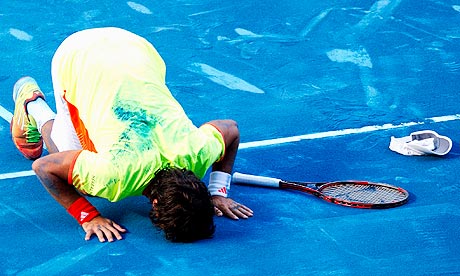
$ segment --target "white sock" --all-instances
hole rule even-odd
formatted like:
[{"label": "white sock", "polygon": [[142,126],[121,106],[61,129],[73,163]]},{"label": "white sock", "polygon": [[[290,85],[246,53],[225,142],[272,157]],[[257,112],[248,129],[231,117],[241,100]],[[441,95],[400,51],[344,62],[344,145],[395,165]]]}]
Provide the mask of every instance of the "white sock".
[{"label": "white sock", "polygon": [[41,130],[44,124],[49,121],[54,119],[56,115],[42,98],[37,98],[36,100],[28,103],[27,106],[27,110],[30,115],[34,118],[37,124],[38,131],[41,133]]}]

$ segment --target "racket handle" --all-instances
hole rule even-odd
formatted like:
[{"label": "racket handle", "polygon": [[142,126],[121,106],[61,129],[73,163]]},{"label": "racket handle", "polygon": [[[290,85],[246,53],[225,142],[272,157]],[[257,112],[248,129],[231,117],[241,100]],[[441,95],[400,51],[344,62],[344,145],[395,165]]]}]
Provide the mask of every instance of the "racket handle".
[{"label": "racket handle", "polygon": [[232,179],[234,183],[244,183],[242,184],[261,186],[279,188],[281,179],[279,179],[268,177],[252,175],[235,172],[233,175]]}]

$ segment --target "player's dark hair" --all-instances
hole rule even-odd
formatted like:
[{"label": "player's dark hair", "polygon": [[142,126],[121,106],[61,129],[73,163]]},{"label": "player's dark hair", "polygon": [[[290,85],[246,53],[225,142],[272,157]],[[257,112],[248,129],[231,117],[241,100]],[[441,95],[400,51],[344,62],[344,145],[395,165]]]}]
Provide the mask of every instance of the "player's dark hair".
[{"label": "player's dark hair", "polygon": [[153,224],[163,230],[167,239],[176,242],[190,242],[206,238],[210,238],[214,234],[215,228],[213,219],[214,213],[214,207],[209,193],[205,184],[189,170],[173,168],[166,168],[157,172],[155,176],[150,182],[144,193],[151,201],[157,200],[149,215]]}]

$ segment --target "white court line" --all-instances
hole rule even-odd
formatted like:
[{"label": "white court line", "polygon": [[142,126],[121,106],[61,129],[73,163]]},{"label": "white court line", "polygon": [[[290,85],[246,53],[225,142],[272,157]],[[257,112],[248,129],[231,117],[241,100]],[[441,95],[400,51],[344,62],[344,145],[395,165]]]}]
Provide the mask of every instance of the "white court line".
[{"label": "white court line", "polygon": [[[30,171],[25,171],[10,173],[0,174],[0,180],[7,179],[22,177],[35,175],[34,171],[32,170],[28,170]],[[11,122],[13,116],[14,115],[2,106],[0,104],[0,117],[1,117],[6,121],[9,123]]]},{"label": "white court line", "polygon": [[287,143],[297,142],[303,140],[308,140],[332,137],[370,132],[381,130],[386,130],[406,127],[418,125],[422,125],[428,123],[434,123],[451,121],[456,120],[460,120],[460,114],[450,115],[427,118],[421,122],[410,122],[402,123],[397,125],[389,124],[366,126],[359,128],[354,128],[339,130],[322,132],[302,135],[264,140],[242,143],[240,144],[239,149],[253,148],[266,146],[277,145]]},{"label": "white court line", "polygon": [[[455,115],[450,115],[427,118],[423,121],[419,122],[407,122],[396,125],[392,124],[388,124],[368,126],[357,128],[352,128],[340,130],[322,132],[288,137],[264,140],[241,143],[239,149],[255,148],[260,147],[277,145],[305,140],[319,139],[323,138],[334,137],[371,132],[381,130],[385,130],[401,128],[432,123],[447,122],[449,121],[460,120],[460,114],[453,114]],[[29,176],[36,174],[31,170],[28,171],[25,171],[1,174],[0,175],[0,180]]]},{"label": "white court line", "polygon": [[2,106],[0,104],[0,116],[4,119],[9,123],[10,123],[13,116],[13,114],[7,110]]},{"label": "white court line", "polygon": [[28,170],[30,171],[26,171],[16,172],[10,173],[0,174],[0,180],[6,179],[10,179],[14,178],[30,176],[35,175],[34,171],[32,170]]}]

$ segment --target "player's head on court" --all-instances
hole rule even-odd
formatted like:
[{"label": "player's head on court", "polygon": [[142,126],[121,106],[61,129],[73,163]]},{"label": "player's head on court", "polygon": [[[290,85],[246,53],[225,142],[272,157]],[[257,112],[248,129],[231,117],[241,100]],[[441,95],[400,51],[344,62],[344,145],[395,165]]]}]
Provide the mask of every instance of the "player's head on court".
[{"label": "player's head on court", "polygon": [[169,168],[158,171],[145,190],[144,195],[148,197],[152,204],[152,209],[150,212],[150,218],[153,224],[164,231],[166,239],[177,242],[191,242],[196,240],[213,237],[215,227],[213,219],[214,213],[214,208],[211,197],[205,184],[192,172],[184,169]]}]

